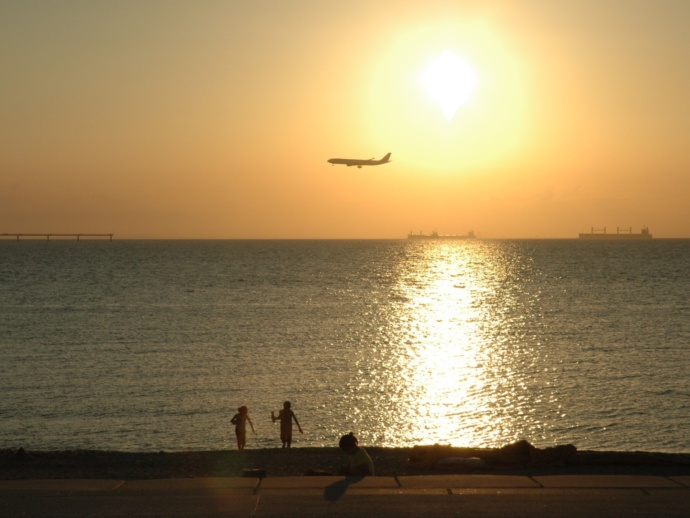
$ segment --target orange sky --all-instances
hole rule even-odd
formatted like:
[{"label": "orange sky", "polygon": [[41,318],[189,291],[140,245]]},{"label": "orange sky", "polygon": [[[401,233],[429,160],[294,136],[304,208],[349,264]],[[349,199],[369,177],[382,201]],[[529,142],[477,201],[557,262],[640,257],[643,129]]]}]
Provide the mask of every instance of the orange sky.
[{"label": "orange sky", "polygon": [[[649,227],[655,237],[690,237],[690,66],[690,2],[669,0],[657,2],[618,0],[555,2],[548,0],[489,2],[437,1],[402,2],[369,0],[334,3],[317,1],[44,1],[5,0],[0,5],[0,232],[114,232],[117,238],[404,238],[409,231],[464,233],[471,229],[485,238],[573,237],[591,227]],[[475,71],[477,83],[467,102],[449,122],[421,86],[425,66],[448,49],[461,58]],[[391,151],[391,164],[359,169],[327,164],[329,157],[378,158]]]}]

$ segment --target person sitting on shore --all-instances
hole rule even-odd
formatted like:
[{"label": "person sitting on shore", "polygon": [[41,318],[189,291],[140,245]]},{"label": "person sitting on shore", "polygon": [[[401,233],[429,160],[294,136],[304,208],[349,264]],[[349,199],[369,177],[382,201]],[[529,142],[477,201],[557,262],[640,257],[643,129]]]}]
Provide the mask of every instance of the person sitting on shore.
[{"label": "person sitting on shore", "polygon": [[254,429],[253,424],[248,414],[248,409],[245,405],[238,408],[238,413],[232,417],[231,422],[235,427],[235,434],[236,432],[238,450],[244,450],[246,443],[246,422],[249,422],[252,432],[256,433]]},{"label": "person sitting on shore", "polygon": [[349,476],[375,476],[375,471],[373,461],[366,451],[362,448],[358,447],[358,440],[352,432],[347,435],[342,436],[339,442],[339,446],[342,451],[348,455],[348,462],[341,474]]},{"label": "person sitting on shore", "polygon": [[291,405],[290,401],[285,401],[283,404],[283,409],[279,411],[278,416],[276,416],[272,410],[271,415],[272,421],[280,420],[280,436],[283,448],[287,448],[291,447],[292,437],[292,419],[296,423],[300,433],[304,433],[294,413],[291,409]]}]

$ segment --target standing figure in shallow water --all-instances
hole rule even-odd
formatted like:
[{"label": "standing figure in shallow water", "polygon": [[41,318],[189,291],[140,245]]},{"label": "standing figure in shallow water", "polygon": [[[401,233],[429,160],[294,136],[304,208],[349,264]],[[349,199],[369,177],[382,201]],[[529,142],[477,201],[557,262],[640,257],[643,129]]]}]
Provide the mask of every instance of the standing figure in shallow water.
[{"label": "standing figure in shallow water", "polygon": [[283,448],[288,448],[291,446],[292,438],[292,419],[296,423],[300,433],[304,433],[294,413],[291,409],[291,404],[289,401],[285,401],[283,405],[283,409],[279,411],[278,416],[276,416],[272,410],[271,415],[272,421],[280,420],[280,436]]},{"label": "standing figure in shallow water", "polygon": [[253,432],[255,432],[252,422],[248,414],[248,409],[245,405],[238,408],[238,413],[232,417],[231,422],[235,427],[235,434],[236,432],[238,450],[244,450],[246,443],[246,422],[248,421]]}]

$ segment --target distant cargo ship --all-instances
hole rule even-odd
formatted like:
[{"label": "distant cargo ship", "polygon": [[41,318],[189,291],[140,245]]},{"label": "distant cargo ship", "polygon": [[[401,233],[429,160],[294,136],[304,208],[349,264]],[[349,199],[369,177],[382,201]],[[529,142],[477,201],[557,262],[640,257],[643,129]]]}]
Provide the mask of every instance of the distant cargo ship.
[{"label": "distant cargo ship", "polygon": [[411,232],[407,235],[408,239],[419,240],[449,239],[475,239],[476,237],[473,231],[469,231],[467,235],[441,235],[434,231],[430,234],[425,234],[421,232],[417,234]]},{"label": "distant cargo ship", "polygon": [[599,229],[592,228],[590,233],[579,233],[579,239],[596,240],[645,240],[652,239],[652,235],[650,234],[649,230],[645,225],[642,229],[640,233],[632,233],[632,227],[626,229],[617,228],[615,234],[606,232],[606,227]]}]

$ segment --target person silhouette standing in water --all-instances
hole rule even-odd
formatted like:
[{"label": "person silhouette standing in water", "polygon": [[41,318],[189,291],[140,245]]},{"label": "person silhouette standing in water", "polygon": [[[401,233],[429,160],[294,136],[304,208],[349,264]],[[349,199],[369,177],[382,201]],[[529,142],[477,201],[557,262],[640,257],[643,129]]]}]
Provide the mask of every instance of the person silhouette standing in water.
[{"label": "person silhouette standing in water", "polygon": [[272,410],[271,415],[272,421],[280,420],[280,436],[283,448],[287,448],[291,447],[292,437],[292,419],[296,423],[300,433],[304,433],[294,413],[291,409],[291,404],[289,401],[285,401],[283,405],[283,409],[279,411],[278,416],[276,416]]},{"label": "person silhouette standing in water", "polygon": [[238,408],[238,413],[232,417],[231,422],[235,427],[235,434],[236,432],[238,450],[244,450],[246,443],[246,422],[249,422],[253,433],[255,431],[252,422],[248,414],[248,409],[245,405]]}]

